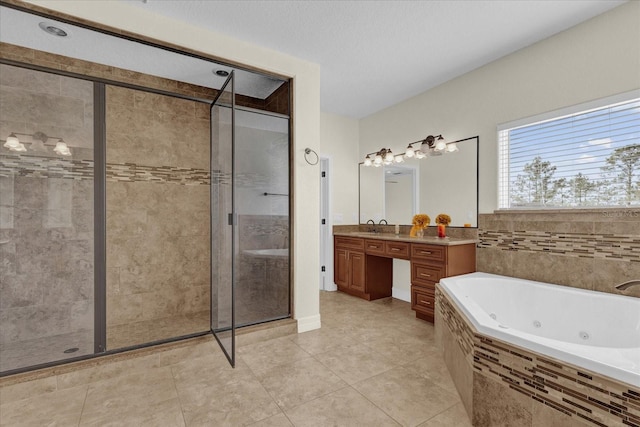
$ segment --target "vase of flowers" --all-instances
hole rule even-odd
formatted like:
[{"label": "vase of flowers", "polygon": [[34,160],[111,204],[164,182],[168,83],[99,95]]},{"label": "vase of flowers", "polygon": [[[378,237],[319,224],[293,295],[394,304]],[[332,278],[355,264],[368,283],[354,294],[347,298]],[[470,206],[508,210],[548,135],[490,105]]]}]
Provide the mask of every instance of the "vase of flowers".
[{"label": "vase of flowers", "polygon": [[435,221],[438,226],[438,237],[441,238],[446,238],[446,226],[450,225],[451,220],[450,216],[442,213],[437,216]]},{"label": "vase of flowers", "polygon": [[413,218],[412,223],[412,227],[410,233],[410,237],[423,237],[424,233],[424,229],[429,226],[430,222],[430,217],[425,214],[416,214]]}]

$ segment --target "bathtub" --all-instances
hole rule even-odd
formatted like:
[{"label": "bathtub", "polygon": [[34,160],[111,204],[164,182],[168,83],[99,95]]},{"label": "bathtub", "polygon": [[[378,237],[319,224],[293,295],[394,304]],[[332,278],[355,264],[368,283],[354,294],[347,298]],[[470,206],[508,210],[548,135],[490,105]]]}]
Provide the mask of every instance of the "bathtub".
[{"label": "bathtub", "polygon": [[465,315],[479,333],[574,365],[637,387],[640,386],[640,299],[537,282],[484,273],[472,273],[464,275],[441,279],[440,287]]}]

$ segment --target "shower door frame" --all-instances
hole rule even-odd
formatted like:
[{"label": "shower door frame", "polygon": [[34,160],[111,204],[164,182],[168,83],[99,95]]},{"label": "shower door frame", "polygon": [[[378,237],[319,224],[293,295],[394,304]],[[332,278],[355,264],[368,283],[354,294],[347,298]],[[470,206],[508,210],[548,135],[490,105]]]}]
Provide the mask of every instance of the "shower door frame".
[{"label": "shower door frame", "polygon": [[[210,106],[210,217],[210,330],[232,367],[235,367],[235,310],[236,254],[237,222],[235,184],[235,121],[236,97],[234,81],[235,74],[232,70],[227,79],[220,89]],[[213,179],[214,153],[214,110],[216,108],[230,108],[231,118],[231,171],[230,175],[231,211],[228,215],[228,222],[227,226],[231,226],[231,247],[225,247],[221,249],[231,250],[231,268],[230,283],[223,283],[222,286],[228,286],[230,291],[230,327],[214,328],[214,320],[218,315],[214,310],[213,300],[214,296],[214,274],[216,274],[214,259],[220,257],[215,253],[214,240],[217,236],[214,235],[214,204],[219,200],[214,200],[213,195],[214,184]],[[230,85],[231,105],[220,102],[222,97],[227,91]],[[231,339],[230,348],[225,347],[223,334],[229,334]],[[216,218],[224,228],[224,218]],[[215,305],[219,312],[219,303]],[[219,281],[217,290],[221,288]]]}]

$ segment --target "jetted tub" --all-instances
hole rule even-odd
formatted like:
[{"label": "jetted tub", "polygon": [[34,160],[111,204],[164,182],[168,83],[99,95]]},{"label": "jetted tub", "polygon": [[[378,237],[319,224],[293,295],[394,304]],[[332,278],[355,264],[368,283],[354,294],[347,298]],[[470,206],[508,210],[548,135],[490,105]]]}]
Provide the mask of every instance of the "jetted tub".
[{"label": "jetted tub", "polygon": [[549,356],[635,386],[640,386],[640,299],[496,275],[485,273],[473,273],[441,279],[440,286],[457,305],[479,333],[498,339],[543,355]]}]

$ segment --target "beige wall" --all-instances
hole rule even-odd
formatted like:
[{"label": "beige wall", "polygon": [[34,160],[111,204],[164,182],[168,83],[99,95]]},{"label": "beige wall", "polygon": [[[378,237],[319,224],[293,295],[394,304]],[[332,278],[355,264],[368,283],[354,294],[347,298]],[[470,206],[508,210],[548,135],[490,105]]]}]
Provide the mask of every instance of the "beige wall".
[{"label": "beige wall", "polygon": [[[640,15],[640,2],[633,1],[559,34],[505,57],[389,108],[360,120],[360,155],[391,145],[394,152],[403,150],[408,142],[417,140],[429,134],[440,133],[453,140],[476,135],[480,135],[480,212],[487,213],[497,208],[497,124],[640,88],[640,27],[637,20]],[[357,188],[357,182],[350,187]]]},{"label": "beige wall", "polygon": [[263,48],[204,29],[188,25],[182,22],[150,13],[122,2],[73,1],[69,0],[52,2],[39,0],[30,3],[85,19],[167,42],[247,65],[294,78],[293,85],[293,144],[294,204],[293,233],[294,315],[298,322],[299,332],[320,327],[318,286],[319,256],[319,230],[307,225],[319,223],[319,179],[318,168],[307,164],[303,157],[305,146],[320,152],[320,129],[319,66],[272,50]]},{"label": "beige wall", "polygon": [[[359,121],[359,157],[354,163],[362,160],[366,153],[389,147],[395,152],[402,152],[408,143],[434,133],[441,133],[451,140],[479,135],[479,213],[489,213],[498,207],[497,186],[497,125],[525,117],[640,88],[640,27],[637,20],[640,15],[640,2],[633,1],[561,33],[507,56]],[[399,262],[394,264],[394,273],[394,292],[409,292],[408,267]],[[356,175],[351,183],[343,182],[341,187],[345,193],[357,196],[358,182]],[[479,269],[487,265],[479,260]]]},{"label": "beige wall", "polygon": [[320,138],[321,142],[321,156],[329,158],[331,163],[331,215],[333,224],[352,224],[357,223],[358,209],[358,200],[350,190],[354,181],[357,189],[358,175],[358,164],[359,160],[358,145],[359,135],[358,120],[323,112],[321,116]]}]

